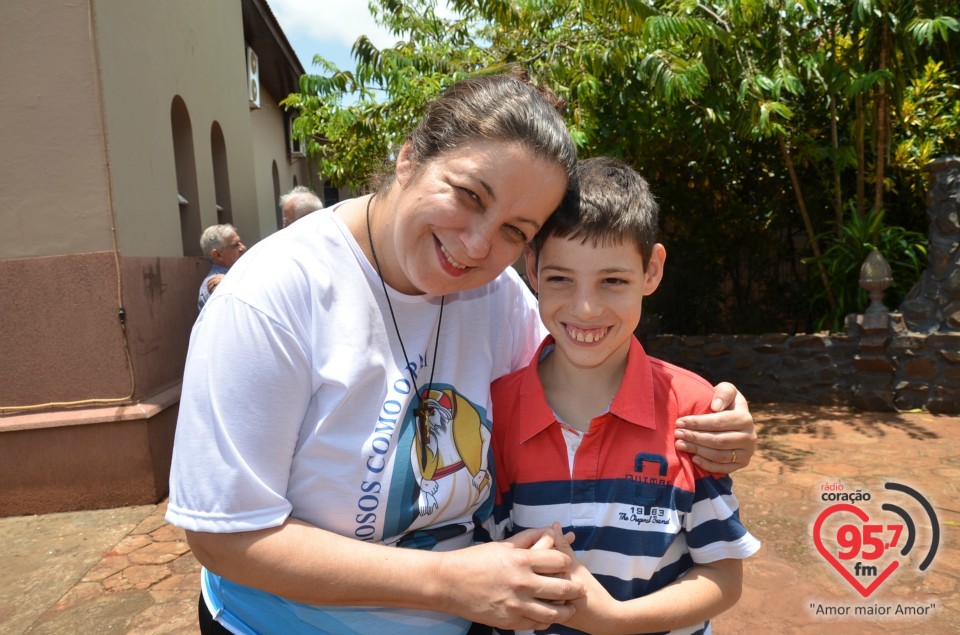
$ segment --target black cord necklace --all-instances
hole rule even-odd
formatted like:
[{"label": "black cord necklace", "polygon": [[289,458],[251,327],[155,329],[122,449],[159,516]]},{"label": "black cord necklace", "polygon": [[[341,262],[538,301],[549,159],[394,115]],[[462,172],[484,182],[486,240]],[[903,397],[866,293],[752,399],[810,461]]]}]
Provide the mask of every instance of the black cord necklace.
[{"label": "black cord necklace", "polygon": [[440,309],[433,355],[434,359],[431,365],[430,377],[424,393],[420,393],[399,329],[390,298],[375,250],[372,235],[370,217],[370,206],[375,195],[371,195],[366,206],[366,224],[371,253],[377,273],[380,279],[395,330],[413,386],[419,402],[415,415],[417,427],[417,434],[420,443],[421,465],[422,470],[426,470],[427,448],[430,431],[427,418],[433,413],[433,408],[428,405],[428,398],[432,385],[437,362],[438,347],[443,314],[445,295],[441,297]]}]

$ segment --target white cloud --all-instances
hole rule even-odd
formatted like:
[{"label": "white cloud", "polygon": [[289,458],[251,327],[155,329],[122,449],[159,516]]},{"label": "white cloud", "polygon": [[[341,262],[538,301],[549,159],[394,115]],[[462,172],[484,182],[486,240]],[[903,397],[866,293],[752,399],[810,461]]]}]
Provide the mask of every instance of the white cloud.
[{"label": "white cloud", "polygon": [[[366,35],[378,49],[391,47],[400,39],[376,23],[368,7],[368,0],[266,0],[305,69],[309,72],[315,69],[312,62],[314,55],[319,54],[342,69],[352,69],[354,64],[351,53],[352,46],[361,35]],[[453,13],[445,0],[437,0],[437,14],[449,18]]]},{"label": "white cloud", "polygon": [[392,46],[398,39],[376,23],[368,7],[368,0],[268,0],[271,8],[288,38],[292,40],[301,37],[319,41],[331,42],[350,48],[360,35],[365,35],[378,47]]}]

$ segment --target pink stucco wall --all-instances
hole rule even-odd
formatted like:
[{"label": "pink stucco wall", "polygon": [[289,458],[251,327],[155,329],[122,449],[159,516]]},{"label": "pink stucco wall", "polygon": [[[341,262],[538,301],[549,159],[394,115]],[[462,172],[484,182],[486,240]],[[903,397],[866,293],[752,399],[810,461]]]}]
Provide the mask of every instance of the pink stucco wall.
[{"label": "pink stucco wall", "polygon": [[[0,356],[0,406],[7,407],[80,400],[118,398],[130,394],[131,385],[119,317],[117,266],[112,252],[94,253],[0,261]],[[202,258],[120,258],[122,301],[126,316],[126,333],[136,378],[135,398],[141,398],[180,378],[191,326],[197,315],[196,298],[198,285],[209,266]]]},{"label": "pink stucco wall", "polygon": [[66,407],[11,411],[16,407],[125,397],[131,393],[131,380],[118,313],[118,267],[112,251],[94,253],[0,261],[0,408],[0,516],[153,503],[165,496],[183,365],[191,328],[197,314],[197,289],[210,264],[200,258],[120,258],[120,285],[126,318],[126,336],[135,378],[134,397],[124,404],[76,404]]}]

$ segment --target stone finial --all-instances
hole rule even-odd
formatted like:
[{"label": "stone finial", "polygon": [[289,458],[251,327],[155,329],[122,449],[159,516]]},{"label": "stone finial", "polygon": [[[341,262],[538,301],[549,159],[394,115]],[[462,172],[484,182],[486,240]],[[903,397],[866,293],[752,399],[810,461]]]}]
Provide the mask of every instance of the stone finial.
[{"label": "stone finial", "polygon": [[868,315],[888,313],[888,309],[883,303],[883,294],[893,283],[891,267],[883,256],[878,250],[874,249],[865,260],[861,267],[859,285],[868,292],[871,303],[864,313]]}]

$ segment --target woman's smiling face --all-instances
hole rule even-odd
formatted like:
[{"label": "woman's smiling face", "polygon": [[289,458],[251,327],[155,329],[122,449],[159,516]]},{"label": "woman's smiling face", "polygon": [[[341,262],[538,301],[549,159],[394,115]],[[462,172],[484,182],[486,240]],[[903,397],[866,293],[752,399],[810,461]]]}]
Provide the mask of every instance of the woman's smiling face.
[{"label": "woman's smiling face", "polygon": [[567,187],[567,175],[558,164],[535,154],[523,144],[486,140],[477,140],[432,159],[418,169],[410,160],[406,145],[397,160],[396,207],[382,222],[394,227],[383,235],[392,236],[389,261],[397,265],[385,278],[397,290],[410,294],[425,293],[440,295],[479,287],[494,279],[519,257],[524,247],[560,203]]}]

